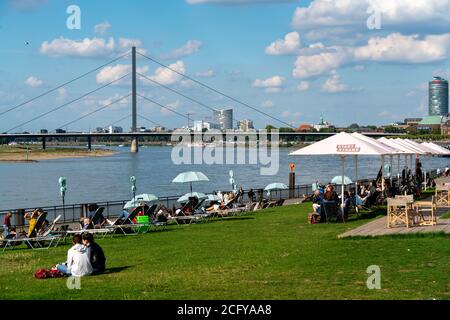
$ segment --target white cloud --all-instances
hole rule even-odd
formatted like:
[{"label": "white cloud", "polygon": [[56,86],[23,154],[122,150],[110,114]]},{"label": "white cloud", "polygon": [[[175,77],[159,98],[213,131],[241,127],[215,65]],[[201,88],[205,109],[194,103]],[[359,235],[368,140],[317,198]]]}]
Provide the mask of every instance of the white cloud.
[{"label": "white cloud", "polygon": [[450,21],[450,2],[446,0],[416,0],[412,1],[396,0],[318,0],[314,0],[306,7],[298,7],[295,11],[292,21],[292,26],[300,30],[308,30],[322,28],[327,28],[331,30],[339,27],[354,28],[360,28],[365,25],[369,15],[366,10],[370,7],[380,12],[381,18],[382,28],[391,30],[413,25],[417,27],[418,23],[428,27],[441,27],[447,25]]},{"label": "white cloud", "polygon": [[353,70],[358,72],[363,71],[365,70],[365,66],[363,65],[357,65],[353,67]]},{"label": "white cloud", "polygon": [[211,78],[215,76],[215,74],[214,70],[210,69],[208,70],[200,72],[197,72],[195,75],[195,76],[203,78]]},{"label": "white cloud", "polygon": [[450,34],[436,35],[425,36],[422,40],[418,35],[403,35],[398,33],[394,33],[384,37],[371,38],[366,46],[360,47],[355,49],[354,54],[356,60],[367,60],[376,61],[397,62],[420,63],[434,62],[445,59],[449,56],[450,46]]},{"label": "white cloud", "polygon": [[[177,110],[180,106],[181,104],[180,100],[175,100],[175,101],[168,104],[165,106],[173,110]],[[169,116],[174,114],[172,111],[165,108],[161,108],[160,111],[162,115]]]},{"label": "white cloud", "polygon": [[[162,84],[167,85],[173,84],[179,82],[182,78],[182,76],[177,73],[170,70],[166,68],[160,67],[155,70],[154,76],[149,77],[153,80],[157,82]],[[182,74],[186,73],[186,68],[184,62],[180,60],[168,66],[170,68]]]},{"label": "white cloud", "polygon": [[[128,98],[125,98],[119,101],[116,101],[122,98],[124,96],[117,94],[119,93],[115,93],[114,96],[98,101],[98,104],[101,106],[106,106],[112,104],[112,105],[107,108],[115,109],[120,108],[121,108],[128,105]],[[116,102],[113,104],[111,103]]]},{"label": "white cloud", "polygon": [[113,38],[109,38],[109,40],[98,38],[88,38],[78,41],[61,37],[50,42],[45,41],[41,44],[40,52],[43,54],[54,57],[64,56],[81,57],[96,57],[109,56],[115,52],[115,42]]},{"label": "white cloud", "polygon": [[297,90],[300,91],[306,91],[310,89],[310,83],[306,81],[301,81],[297,87]]},{"label": "white cloud", "polygon": [[[107,66],[100,70],[96,76],[96,80],[98,84],[106,84],[117,80],[123,77],[132,71],[132,66],[129,64],[116,64],[118,65]],[[144,74],[148,72],[148,66],[143,66],[136,69],[138,73]],[[114,85],[119,85],[121,81],[120,81]]]},{"label": "white cloud", "polygon": [[138,47],[142,46],[142,41],[138,39],[137,39],[119,38],[119,46],[124,49],[131,49],[133,46]]},{"label": "white cloud", "polygon": [[274,76],[263,80],[258,79],[254,81],[253,86],[256,87],[261,87],[265,88],[270,87],[278,87],[282,86],[284,80],[285,79],[279,76]]},{"label": "white cloud", "polygon": [[62,101],[66,99],[67,95],[67,90],[64,88],[59,88],[57,91],[57,100]]},{"label": "white cloud", "polygon": [[341,83],[341,78],[334,69],[331,73],[330,77],[326,80],[322,87],[322,91],[328,93],[337,93],[342,92],[349,91],[349,89],[347,85]]},{"label": "white cloud", "polygon": [[218,4],[229,5],[250,4],[272,3],[278,3],[282,2],[287,3],[291,2],[295,2],[298,0],[186,0],[187,3],[192,5],[199,4]]},{"label": "white cloud", "polygon": [[347,49],[336,47],[334,52],[323,52],[315,55],[305,56],[298,56],[294,64],[293,76],[296,78],[308,78],[321,75],[333,69],[335,69],[348,62],[351,57]]},{"label": "white cloud", "polygon": [[274,105],[273,101],[269,100],[266,100],[262,102],[261,106],[264,108],[270,108],[274,107]]},{"label": "white cloud", "polygon": [[26,80],[25,83],[31,87],[35,88],[39,87],[43,85],[43,81],[39,79],[38,78],[33,76],[29,76]]},{"label": "white cloud", "polygon": [[173,50],[168,54],[164,54],[163,53],[162,58],[167,59],[179,59],[179,58],[191,55],[199,51],[202,46],[202,42],[197,40],[189,40],[181,47]]},{"label": "white cloud", "polygon": [[283,118],[298,118],[302,116],[302,113],[301,112],[297,112],[283,111],[281,115],[282,115]]},{"label": "white cloud", "polygon": [[95,25],[94,29],[94,33],[96,34],[103,35],[107,33],[107,31],[113,26],[108,22],[106,21],[99,24]]},{"label": "white cloud", "polygon": [[426,63],[441,61],[450,57],[450,33],[439,35],[432,35],[421,37],[417,35],[403,35],[399,33],[393,33],[383,37],[374,37],[368,40],[367,45],[356,47],[347,47],[335,46],[322,48],[324,51],[317,54],[309,55],[299,55],[294,63],[293,76],[296,78],[308,78],[322,75],[332,70],[348,64],[369,61],[399,63],[409,63],[413,64]]},{"label": "white cloud", "polygon": [[271,55],[289,55],[296,54],[299,52],[301,44],[300,43],[300,36],[298,32],[292,32],[285,35],[284,39],[280,39],[273,42],[265,49],[266,54]]},{"label": "white cloud", "polygon": [[[62,37],[50,41],[46,41],[41,44],[40,51],[41,53],[51,57],[62,57],[62,56],[91,58],[94,57],[108,57],[117,55],[131,49],[132,46],[141,47],[142,45],[142,41],[135,39],[120,38],[118,41],[111,37],[107,40],[102,38],[85,38],[81,40],[74,40]],[[145,54],[146,50],[139,47],[138,52]]]},{"label": "white cloud", "polygon": [[47,0],[8,0],[10,6],[14,9],[20,11],[30,11],[34,10],[47,3],[49,1]]}]

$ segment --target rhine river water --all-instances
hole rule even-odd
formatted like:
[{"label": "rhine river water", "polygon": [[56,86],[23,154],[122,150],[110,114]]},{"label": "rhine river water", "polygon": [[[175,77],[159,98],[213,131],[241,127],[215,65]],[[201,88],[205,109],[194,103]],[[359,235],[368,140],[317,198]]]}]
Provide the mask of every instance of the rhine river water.
[{"label": "rhine river water", "polygon": [[[279,155],[279,169],[277,175],[265,176],[260,174],[260,165],[249,164],[243,165],[232,164],[220,165],[199,164],[195,165],[176,165],[171,160],[172,147],[141,147],[138,154],[129,153],[129,147],[114,148],[118,153],[109,157],[51,160],[32,163],[0,163],[0,209],[9,209],[52,206],[61,204],[58,181],[60,176],[66,176],[68,187],[65,204],[71,204],[132,199],[129,180],[133,174],[137,179],[137,194],[152,193],[158,196],[171,196],[183,194],[189,191],[189,186],[171,183],[172,179],[179,173],[186,171],[201,171],[209,177],[210,181],[194,184],[194,190],[207,193],[217,190],[230,190],[229,171],[233,170],[236,183],[245,189],[263,187],[272,182],[288,183],[289,163],[296,164],[296,184],[309,184],[319,181],[326,184],[335,176],[340,174],[340,161],[338,157],[324,156],[305,157],[289,156],[292,149],[281,148]],[[359,161],[359,178],[375,177],[381,165],[380,157],[361,157]],[[450,159],[434,157],[422,157],[423,167],[427,170],[446,167],[450,163]],[[354,162],[351,156],[346,163],[346,175],[353,180],[355,176]],[[397,173],[397,163],[395,159],[393,173]],[[401,164],[405,161],[402,157]]]}]

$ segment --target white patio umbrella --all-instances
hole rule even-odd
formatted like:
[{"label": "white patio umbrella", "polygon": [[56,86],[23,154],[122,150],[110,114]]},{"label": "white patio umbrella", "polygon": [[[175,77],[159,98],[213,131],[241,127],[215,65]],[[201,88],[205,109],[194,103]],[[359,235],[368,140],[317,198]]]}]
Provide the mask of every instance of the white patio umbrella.
[{"label": "white patio umbrella", "polygon": [[[351,155],[356,156],[360,156],[364,155],[369,156],[379,156],[388,154],[385,150],[375,145],[362,140],[345,132],[340,133],[298,150],[289,154],[294,156],[317,155],[338,155],[341,159],[341,170],[342,182],[345,180],[344,170],[345,166],[345,158]],[[344,208],[344,193],[345,187],[342,183],[342,195],[341,198],[342,204],[342,208]]]},{"label": "white patio umbrella", "polygon": [[422,145],[424,145],[438,152],[439,152],[440,155],[450,155],[450,150],[447,149],[443,147],[432,142],[423,142]]},{"label": "white patio umbrella", "polygon": [[[402,151],[382,143],[382,142],[364,135],[359,133],[353,133],[352,135],[359,139],[372,144],[386,151],[386,154],[390,155],[391,169],[392,171],[393,163],[393,157],[394,155],[398,155],[402,153]],[[356,170],[355,184],[357,190],[358,170],[358,161],[357,156],[355,156],[355,161],[356,165],[355,172]],[[382,166],[382,170],[384,170],[384,157],[385,155],[381,155]],[[382,188],[384,191],[384,178],[382,181]],[[400,171],[399,166],[398,164],[398,171]],[[382,171],[384,177],[384,171],[383,172]]]},{"label": "white patio umbrella", "polygon": [[[410,148],[411,149],[415,151],[416,160],[418,158],[419,158],[420,155],[427,155],[428,153],[421,148],[414,145],[413,143],[409,142],[405,139],[402,139],[399,138],[395,139],[398,143]],[[410,166],[412,170],[414,164],[413,162],[413,158],[411,155],[410,162]]]},{"label": "white patio umbrella", "polygon": [[340,185],[344,184],[345,185],[349,185],[353,183],[353,182],[349,177],[345,176],[343,182],[342,181],[342,176],[335,176],[331,181],[332,184]]},{"label": "white patio umbrella", "polygon": [[190,191],[192,194],[192,182],[207,181],[209,181],[208,177],[204,174],[201,172],[196,172],[191,171],[187,172],[181,173],[171,181],[174,183],[190,183]]},{"label": "white patio umbrella", "polygon": [[[407,166],[407,160],[408,156],[412,156],[412,155],[416,154],[416,150],[412,149],[412,148],[399,143],[394,139],[388,139],[383,137],[383,138],[378,139],[378,141],[383,142],[382,143],[398,150],[402,151],[404,156],[405,156],[405,166]],[[400,157],[398,157],[398,166],[400,169]]]},{"label": "white patio umbrella", "polygon": [[418,148],[423,151],[429,155],[438,155],[439,153],[435,150],[425,145],[417,143],[417,142],[412,140],[406,139],[403,140]]}]

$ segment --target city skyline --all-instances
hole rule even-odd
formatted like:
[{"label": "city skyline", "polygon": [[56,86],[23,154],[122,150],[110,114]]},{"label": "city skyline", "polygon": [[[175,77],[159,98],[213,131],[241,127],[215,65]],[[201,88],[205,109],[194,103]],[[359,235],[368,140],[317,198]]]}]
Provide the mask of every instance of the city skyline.
[{"label": "city skyline", "polygon": [[[443,26],[450,19],[444,13],[449,11],[450,6],[434,1],[415,1],[416,7],[403,4],[402,10],[394,10],[401,2],[392,0],[392,8],[374,0],[380,11],[381,30],[367,28],[369,1],[348,1],[348,6],[337,10],[337,1],[287,1],[283,3],[244,1],[240,4],[226,5],[228,1],[174,1],[167,3],[115,2],[108,6],[94,1],[78,1],[82,22],[80,30],[69,30],[66,26],[68,1],[36,0],[7,0],[0,4],[0,35],[4,41],[0,54],[0,75],[4,80],[0,85],[0,112],[29,99],[119,55],[135,44],[142,52],[162,61],[179,71],[190,75],[296,127],[303,123],[317,123],[321,113],[326,114],[327,120],[339,126],[347,126],[353,123],[382,125],[410,117],[422,117],[428,115],[428,81],[434,76],[450,77],[450,65],[446,60],[450,52],[450,36]],[[131,61],[129,58],[100,70],[85,82],[75,83],[68,88],[23,107],[0,118],[1,131],[72,99],[128,72]],[[252,119],[258,128],[270,124],[279,127],[285,126],[197,86],[146,61],[138,59],[139,72],[146,75],[218,109],[233,108],[235,120]],[[20,131],[54,130],[66,122],[115,100],[129,92],[131,84],[125,79],[115,86],[24,127]],[[138,84],[141,93],[183,114],[194,113],[193,121],[210,115],[210,111],[140,80]],[[107,125],[126,116],[132,100],[128,98],[104,112],[79,122],[73,129],[85,130]],[[139,100],[138,107],[143,115],[169,128],[184,126],[187,120],[146,101]],[[315,18],[320,4],[332,18],[325,22]],[[148,127],[153,125],[140,119],[138,125]],[[117,125],[129,128],[128,118]],[[240,21],[243,25],[230,25],[228,21]],[[132,24],[125,17],[135,17]]]}]

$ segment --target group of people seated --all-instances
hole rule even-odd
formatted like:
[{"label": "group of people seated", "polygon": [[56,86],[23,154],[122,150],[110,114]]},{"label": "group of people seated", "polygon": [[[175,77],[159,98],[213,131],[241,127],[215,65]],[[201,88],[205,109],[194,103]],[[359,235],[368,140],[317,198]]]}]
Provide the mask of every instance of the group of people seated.
[{"label": "group of people seated", "polygon": [[38,219],[46,213],[40,208],[35,208],[32,212],[28,212],[23,215],[24,219],[28,221],[28,230],[21,232],[17,232],[15,227],[13,227],[11,220],[13,215],[12,212],[9,212],[4,216],[3,231],[0,238],[3,239],[8,239],[29,238],[36,237],[43,234],[48,229],[49,225],[49,221],[45,218],[40,225],[38,230],[35,230]]},{"label": "group of people seated", "polygon": [[74,235],[72,240],[73,246],[68,250],[66,262],[58,264],[53,268],[67,276],[81,277],[89,275],[100,274],[105,271],[106,263],[106,258],[103,249],[95,242],[92,234],[88,233],[78,234]]},{"label": "group of people seated", "polygon": [[382,187],[375,181],[371,181],[368,185],[362,184],[358,184],[358,189],[352,188],[348,191],[344,191],[344,204],[342,208],[342,196],[336,192],[334,186],[330,184],[324,187],[318,187],[314,192],[311,198],[313,204],[312,205],[314,212],[321,216],[321,221],[327,221],[327,214],[326,210],[336,211],[334,212],[327,212],[332,215],[336,215],[342,219],[342,211],[345,219],[353,207],[356,210],[362,207],[369,207],[378,204],[379,197],[382,193]]}]

